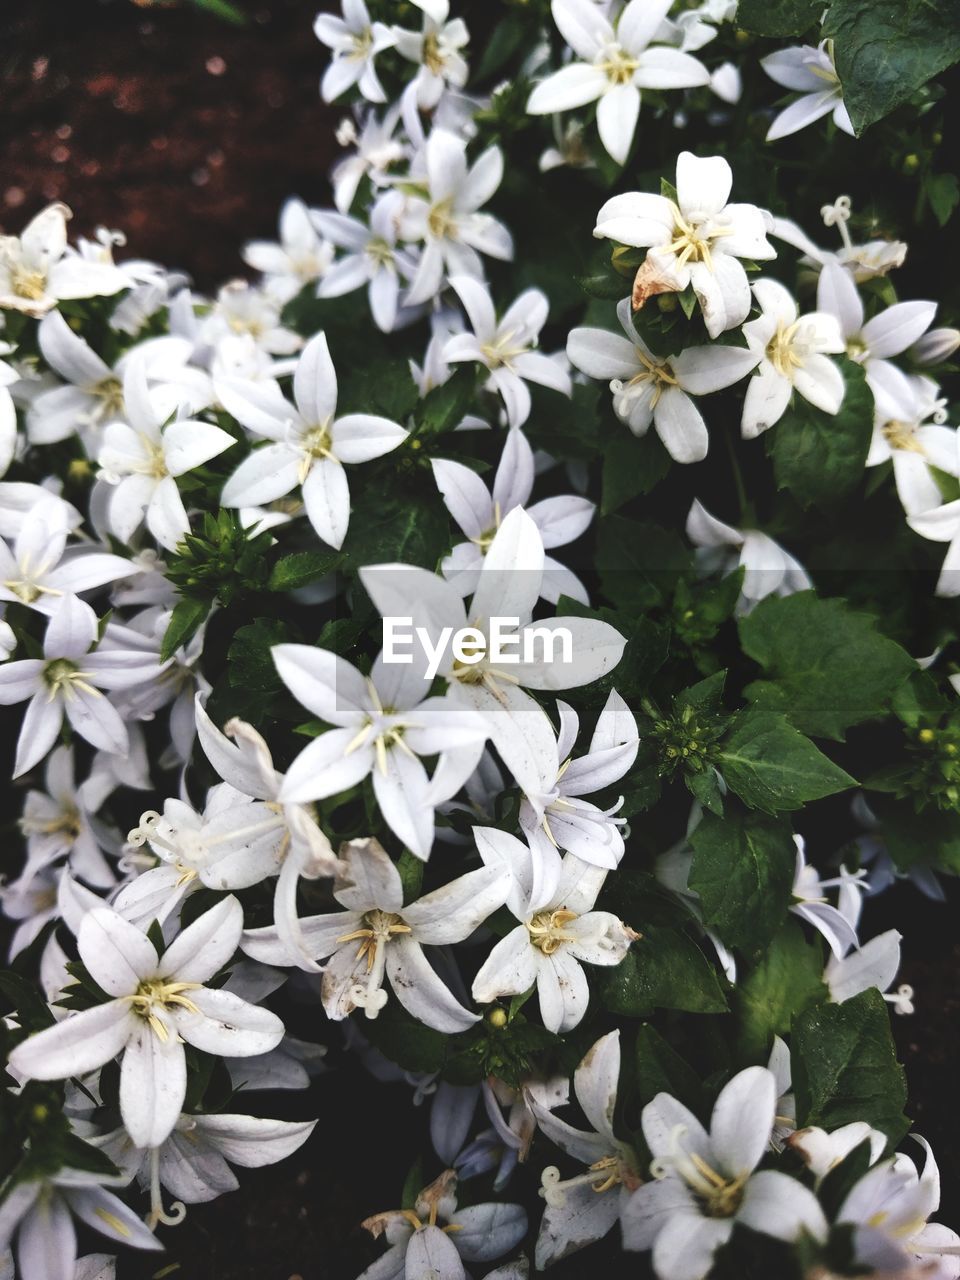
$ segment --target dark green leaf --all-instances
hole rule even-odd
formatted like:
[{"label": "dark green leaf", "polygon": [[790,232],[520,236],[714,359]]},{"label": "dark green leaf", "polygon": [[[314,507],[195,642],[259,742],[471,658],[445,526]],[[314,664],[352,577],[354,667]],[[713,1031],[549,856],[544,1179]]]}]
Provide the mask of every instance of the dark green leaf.
[{"label": "dark green leaf", "polygon": [[736,1011],[738,1016],[740,1049],[745,1062],[766,1062],[775,1035],[787,1036],[795,1016],[815,1002],[826,998],[827,990],[822,981],[823,963],[820,941],[806,942],[800,923],[789,918],[773,937],[759,962],[738,982],[736,990]]},{"label": "dark green leaf", "polygon": [[161,661],[166,661],[172,657],[178,649],[189,643],[205,620],[210,610],[210,601],[190,598],[184,598],[179,601],[173,610],[164,636],[160,655]]},{"label": "dark green leaf", "polygon": [[897,1061],[887,1008],[880,992],[872,988],[839,1004],[818,1004],[796,1018],[791,1039],[791,1058],[799,1125],[815,1125],[831,1130],[857,1119],[885,1132],[894,1144],[900,1140],[909,1126],[903,1110],[906,1100],[905,1074]]},{"label": "dark green leaf", "polygon": [[636,1049],[636,1081],[639,1103],[645,1104],[662,1091],[670,1094],[696,1113],[701,1113],[704,1105],[704,1091],[697,1073],[672,1047],[656,1029],[648,1024],[642,1024],[638,1030]]},{"label": "dark green leaf", "polygon": [[229,650],[228,677],[231,685],[251,691],[260,692],[276,691],[282,688],[270,651],[273,646],[284,642],[289,638],[286,624],[277,619],[258,618],[252,623],[239,628],[235,634]]},{"label": "dark green leaf", "polygon": [[743,29],[759,35],[779,37],[802,35],[817,24],[823,9],[822,0],[740,0],[735,21]]},{"label": "dark green leaf", "polygon": [[700,896],[705,922],[727,945],[749,949],[764,946],[782,924],[789,906],[795,863],[795,851],[790,824],[758,813],[730,814],[722,819],[707,813],[690,836],[694,856],[689,881],[690,888]]},{"label": "dark green leaf", "polygon": [[606,1008],[612,1012],[632,1016],[645,1016],[658,1008],[683,1010],[696,1013],[721,1013],[728,1007],[714,967],[690,936],[681,930],[662,926],[647,926],[639,940],[634,943],[621,964],[600,974],[600,993]]},{"label": "dark green leaf", "polygon": [[861,482],[873,432],[873,397],[866,384],[863,367],[843,357],[840,361],[846,386],[843,404],[836,415],[827,414],[796,394],[785,414],[765,436],[766,449],[772,458],[778,488],[789,488],[803,507],[813,504],[834,505],[847,497]]},{"label": "dark green leaf", "polygon": [[822,34],[834,38],[836,65],[848,111],[857,134],[909,99],[925,83],[960,59],[960,0],[831,0]]},{"label": "dark green leaf", "polygon": [[281,557],[273,566],[267,584],[267,589],[276,592],[288,591],[305,586],[335,570],[340,562],[340,554],[332,551],[299,551]]},{"label": "dark green leaf", "polygon": [[856,780],[832,762],[806,737],[795,729],[784,716],[755,707],[738,716],[720,754],[719,767],[726,783],[749,807],[772,813],[800,809],[806,802],[819,799],[856,785]]},{"label": "dark green leaf", "polygon": [[464,365],[456,370],[445,383],[430,390],[414,411],[418,434],[431,436],[445,434],[458,425],[466,413],[473,407],[476,391],[476,373],[473,367]]},{"label": "dark green leaf", "polygon": [[807,734],[842,741],[847,728],[881,714],[897,688],[917,667],[907,652],[879,632],[871,615],[853,611],[842,600],[818,598],[813,592],[803,592],[784,598],[769,597],[738,623],[743,651],[763,668],[765,678],[752,683],[745,693],[765,708],[782,711],[797,728]]},{"label": "dark green leaf", "polygon": [[670,458],[655,432],[650,431],[638,440],[625,425],[618,423],[606,441],[603,452],[601,514],[610,514],[637,496],[649,493],[670,470]]}]

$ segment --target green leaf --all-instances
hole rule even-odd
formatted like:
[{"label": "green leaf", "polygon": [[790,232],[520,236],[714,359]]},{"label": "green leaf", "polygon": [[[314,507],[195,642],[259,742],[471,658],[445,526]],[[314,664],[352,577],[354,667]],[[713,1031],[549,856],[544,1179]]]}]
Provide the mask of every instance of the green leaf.
[{"label": "green leaf", "polygon": [[925,83],[960,59],[960,0],[831,0],[821,34],[835,40],[835,64],[842,86],[844,99],[857,135],[913,96]]},{"label": "green leaf", "polygon": [[283,686],[277,673],[270,651],[273,646],[284,642],[289,638],[286,624],[277,619],[258,618],[252,623],[239,628],[235,634],[228,653],[228,678],[232,686],[256,692],[271,692],[280,690]]},{"label": "green leaf", "polygon": [[344,551],[351,567],[383,563],[407,563],[433,569],[450,544],[450,523],[442,506],[420,503],[411,495],[404,501],[386,501],[381,492],[370,492],[362,495],[354,505]]},{"label": "green leaf", "polygon": [[754,707],[738,716],[720,754],[719,768],[729,788],[750,807],[771,813],[799,809],[806,802],[819,799],[856,785],[856,780],[836,765],[781,715]]},{"label": "green leaf", "polygon": [[205,620],[210,610],[210,602],[206,600],[199,600],[192,598],[184,598],[179,601],[173,610],[164,636],[159,659],[164,662],[171,658],[178,649],[189,643]]},{"label": "green leaf", "polygon": [[791,1039],[791,1059],[799,1125],[815,1125],[831,1130],[857,1119],[885,1132],[894,1144],[902,1138],[910,1125],[902,1112],[907,1098],[904,1071],[897,1061],[886,1003],[878,990],[871,988],[839,1004],[818,1004],[796,1018]]},{"label": "green leaf", "polygon": [[700,896],[705,922],[727,945],[750,949],[764,946],[782,924],[789,906],[795,866],[795,852],[791,827],[787,822],[756,813],[730,814],[722,819],[707,813],[690,836],[694,856],[689,879],[689,887]]},{"label": "green leaf", "polygon": [[431,389],[414,410],[418,434],[431,436],[444,434],[454,429],[473,406],[476,393],[476,372],[473,366],[464,365],[456,370],[445,383]]},{"label": "green leaf", "polygon": [[54,1017],[36,985],[20,975],[8,970],[0,970],[0,1001],[5,1009],[14,1011],[18,1014],[17,1020],[24,1029],[31,1031],[43,1030],[53,1024]]},{"label": "green leaf", "polygon": [[245,25],[248,20],[247,15],[228,0],[191,0],[192,4],[197,8],[209,13],[216,17],[233,25]]},{"label": "green leaf", "polygon": [[651,1024],[644,1024],[638,1029],[636,1047],[636,1081],[638,1101],[645,1105],[661,1092],[667,1092],[696,1113],[701,1112],[705,1101],[703,1088],[698,1075]]},{"label": "green leaf", "polygon": [[694,941],[682,930],[663,926],[647,926],[638,942],[634,942],[623,961],[600,976],[600,992],[605,1007],[612,1012],[630,1016],[646,1016],[658,1008],[682,1010],[695,1013],[718,1013],[726,1010],[727,1004],[715,968]]},{"label": "green leaf", "polygon": [[331,551],[299,551],[281,557],[273,566],[267,584],[267,590],[278,592],[288,591],[305,586],[335,570],[341,559],[339,553]]},{"label": "green leaf", "polygon": [[952,215],[960,200],[960,183],[954,173],[927,174],[922,186],[940,226],[944,226]]},{"label": "green leaf", "polygon": [[671,464],[669,455],[654,432],[649,432],[638,440],[625,425],[618,423],[607,439],[603,450],[601,513],[607,516],[634,498],[650,492],[668,472]]},{"label": "green leaf", "polygon": [[394,998],[390,998],[378,1016],[365,1022],[364,1034],[385,1056],[405,1070],[416,1072],[434,1072],[439,1070],[444,1062],[448,1037],[414,1019]]},{"label": "green leaf", "polygon": [[801,35],[818,24],[823,8],[822,0],[740,0],[735,19],[738,26],[754,34],[777,37]]},{"label": "green leaf", "polygon": [[598,542],[598,565],[603,593],[619,608],[632,613],[644,613],[671,596],[678,575],[692,567],[692,554],[675,531],[614,515],[600,520]]},{"label": "green leaf", "polygon": [[403,892],[403,901],[406,905],[415,900],[420,896],[423,877],[424,862],[409,850],[405,849],[397,863],[397,870],[400,876]]},{"label": "green leaf", "polygon": [[808,943],[798,922],[792,918],[787,920],[773,937],[759,962],[739,981],[736,989],[735,1006],[738,1019],[740,1052],[746,1062],[766,1061],[775,1035],[787,1036],[795,1016],[827,996],[827,989],[822,981],[823,961],[821,944],[816,939]]},{"label": "green leaf", "polygon": [[743,651],[763,668],[765,678],[748,685],[745,695],[767,709],[782,711],[797,728],[809,735],[842,741],[847,728],[882,714],[895,691],[917,667],[915,661],[899,645],[881,635],[872,616],[852,610],[842,600],[818,598],[813,592],[801,592],[785,598],[769,597],[738,623]]},{"label": "green leaf", "polygon": [[766,449],[772,459],[778,488],[788,488],[804,507],[814,504],[834,505],[846,498],[861,482],[873,432],[873,397],[866,383],[863,367],[843,357],[839,362],[846,385],[843,403],[837,415],[826,414],[795,393],[792,404],[774,427],[765,434]]}]

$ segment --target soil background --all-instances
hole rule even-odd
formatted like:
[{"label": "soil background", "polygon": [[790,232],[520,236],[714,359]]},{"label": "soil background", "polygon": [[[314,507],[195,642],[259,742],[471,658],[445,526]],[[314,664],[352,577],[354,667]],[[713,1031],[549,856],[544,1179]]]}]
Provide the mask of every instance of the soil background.
[{"label": "soil background", "polygon": [[[5,0],[0,9],[0,229],[13,233],[50,201],[62,199],[74,210],[73,234],[91,234],[98,225],[124,230],[128,254],[187,270],[199,289],[210,289],[242,271],[239,249],[249,238],[274,236],[278,209],[291,193],[315,203],[328,203],[327,170],[339,150],[332,133],[343,111],[323,105],[317,90],[325,53],[310,31],[318,0],[238,0],[249,21],[239,28],[189,7],[138,6],[129,0]],[[183,1226],[162,1232],[169,1254],[121,1258],[120,1280],[169,1275],[176,1280],[352,1280],[380,1251],[358,1227],[364,1215],[396,1205],[404,1176],[419,1153],[425,1118],[411,1107],[409,1085],[374,1086],[355,1060],[333,1051],[329,1069],[306,1094],[259,1095],[263,1114],[321,1118],[310,1143],[284,1164],[262,1171],[241,1171],[241,1189],[211,1205],[192,1208]],[[865,937],[894,925],[904,933],[904,965],[899,979],[915,987],[916,1015],[893,1019],[918,1130],[934,1142],[945,1184],[940,1219],[956,1226],[960,1218],[960,1111],[956,1103],[960,1054],[959,934],[956,924],[960,896],[952,889],[948,905],[929,904],[910,885],[899,885],[866,907]],[[613,1247],[582,1254],[550,1272],[556,1280],[624,1272],[624,1257]],[[92,1235],[81,1241],[82,1251],[98,1251],[103,1239]],[[310,1035],[308,1010],[298,1033]],[[7,717],[2,738],[14,727]]]}]

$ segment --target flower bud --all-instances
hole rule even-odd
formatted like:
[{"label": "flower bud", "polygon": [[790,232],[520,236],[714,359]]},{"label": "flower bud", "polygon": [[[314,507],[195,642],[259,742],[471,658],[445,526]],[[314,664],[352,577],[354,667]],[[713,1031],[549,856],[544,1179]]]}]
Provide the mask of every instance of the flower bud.
[{"label": "flower bud", "polygon": [[938,364],[950,358],[960,346],[960,330],[946,327],[931,330],[925,334],[910,348],[909,353],[918,364],[929,366]]}]

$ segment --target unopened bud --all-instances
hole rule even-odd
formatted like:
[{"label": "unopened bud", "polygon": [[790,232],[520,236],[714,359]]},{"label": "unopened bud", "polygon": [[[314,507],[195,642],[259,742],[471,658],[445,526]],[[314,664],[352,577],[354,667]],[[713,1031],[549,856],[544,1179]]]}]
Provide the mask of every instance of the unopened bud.
[{"label": "unopened bud", "polygon": [[960,346],[960,329],[943,327],[931,330],[925,334],[909,349],[909,353],[918,364],[927,366],[942,363],[951,357]]},{"label": "unopened bud", "polygon": [[488,1012],[487,1019],[489,1025],[497,1029],[502,1029],[508,1024],[508,1016],[506,1012],[503,1008],[497,1007]]}]

